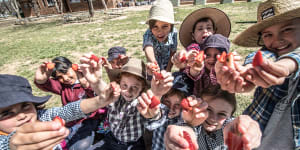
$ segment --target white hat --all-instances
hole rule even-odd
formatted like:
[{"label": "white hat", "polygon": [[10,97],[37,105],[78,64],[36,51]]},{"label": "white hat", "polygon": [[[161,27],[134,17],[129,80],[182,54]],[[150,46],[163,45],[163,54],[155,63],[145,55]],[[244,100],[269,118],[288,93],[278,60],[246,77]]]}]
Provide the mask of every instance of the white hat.
[{"label": "white hat", "polygon": [[150,20],[156,20],[166,22],[172,24],[174,24],[175,23],[174,18],[174,14],[173,7],[172,3],[168,0],[156,0],[152,6],[149,13],[149,17],[147,21],[145,22],[148,24]]}]

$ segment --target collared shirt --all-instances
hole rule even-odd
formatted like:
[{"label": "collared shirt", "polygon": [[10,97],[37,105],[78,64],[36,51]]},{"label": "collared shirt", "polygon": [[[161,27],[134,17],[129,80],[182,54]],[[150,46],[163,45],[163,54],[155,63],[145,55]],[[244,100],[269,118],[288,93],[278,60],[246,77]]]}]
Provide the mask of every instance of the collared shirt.
[{"label": "collared shirt", "polygon": [[[295,92],[293,94],[291,106],[291,113],[294,137],[293,137],[295,145],[295,149],[300,148],[300,83],[295,81],[299,78],[300,62],[300,48],[293,51],[278,58],[278,60],[286,57],[291,58],[297,62],[298,66],[298,70],[294,73],[285,79],[284,83],[282,85],[272,86],[268,88],[257,87],[255,91],[254,98],[252,102],[244,112],[244,114],[248,115],[258,122],[262,131],[263,132],[273,112],[274,108],[278,101],[284,98],[288,95],[288,91],[291,90],[289,86],[289,81],[297,85]],[[244,62],[252,62],[252,60],[247,60]],[[248,57],[248,59],[254,59],[249,57]]]},{"label": "collared shirt", "polygon": [[145,128],[151,131],[153,131],[152,144],[152,150],[163,150],[165,149],[164,142],[164,134],[166,130],[168,125],[175,124],[179,122],[180,118],[180,116],[176,117],[171,119],[167,117],[169,112],[169,111],[168,107],[162,104],[161,105],[161,111],[162,115],[160,119],[158,120],[148,120],[145,124]]},{"label": "collared shirt", "polygon": [[138,99],[135,99],[131,101],[126,101],[121,95],[119,99],[119,100],[109,105],[108,106],[108,118],[111,132],[112,132],[115,138],[122,142],[133,142],[137,141],[142,135],[144,130],[143,122],[144,124],[145,119],[139,112],[137,109]]},{"label": "collared shirt", "polygon": [[[51,121],[57,116],[61,117],[63,119],[67,122],[86,117],[88,117],[81,111],[80,106],[80,102],[82,101],[75,101],[77,102],[69,103],[69,104],[62,107],[54,107],[56,108],[38,110],[37,113],[37,118],[38,120],[43,122],[47,121]],[[0,149],[3,150],[9,150],[9,143],[10,139],[13,135],[16,132],[12,132],[7,136],[1,135],[0,138]],[[57,150],[58,148],[58,150],[62,149],[60,145],[57,145],[52,149]]]},{"label": "collared shirt", "polygon": [[161,70],[165,70],[167,66],[171,56],[170,57],[171,52],[175,52],[177,49],[177,31],[175,27],[174,26],[173,31],[168,34],[168,38],[166,42],[159,42],[155,37],[149,28],[143,35],[143,48],[144,50],[146,46],[152,46],[154,50],[154,54],[157,62]]}]

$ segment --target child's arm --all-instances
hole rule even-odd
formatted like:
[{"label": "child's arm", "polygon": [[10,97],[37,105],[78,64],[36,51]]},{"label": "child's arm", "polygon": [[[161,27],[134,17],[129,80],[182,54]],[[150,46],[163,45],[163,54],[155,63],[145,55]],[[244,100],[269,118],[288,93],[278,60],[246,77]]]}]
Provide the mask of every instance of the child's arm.
[{"label": "child's arm", "polygon": [[160,98],[170,90],[173,85],[173,82],[174,78],[171,73],[172,72],[167,72],[164,70],[162,70],[161,73],[163,79],[159,80],[158,78],[157,80],[155,76],[153,76],[151,83],[151,89],[154,95],[160,99]]},{"label": "child's arm", "polygon": [[173,64],[171,60],[173,55],[174,55],[176,51],[171,51],[170,56],[170,58],[167,65],[166,70],[167,72],[171,72],[171,71]]},{"label": "child's arm", "polygon": [[147,46],[144,48],[146,59],[147,57],[147,61],[152,63],[157,62],[154,54],[154,48],[151,46]]},{"label": "child's arm", "polygon": [[36,71],[34,81],[38,84],[42,84],[46,83],[46,82],[49,78],[51,75],[53,69],[48,69],[46,64],[51,62],[44,62],[44,63],[40,65]]},{"label": "child's arm", "polygon": [[[208,116],[208,114],[207,109],[208,105],[206,102],[199,98],[194,97],[196,96],[191,96],[186,98],[188,107],[184,107],[182,110],[182,119],[188,124],[194,127],[201,125],[206,119]],[[182,102],[181,105],[184,105]],[[186,109],[187,108],[189,109]]]},{"label": "child's arm", "polygon": [[[235,120],[230,123],[226,125],[223,131],[224,139],[224,143],[226,144],[230,147],[235,145],[228,145],[230,143],[237,143],[242,142],[242,149],[248,150],[256,148],[260,145],[261,139],[262,134],[258,123],[248,116],[246,115],[240,115],[242,116],[238,116]],[[237,137],[234,139],[238,141],[232,141],[232,139],[230,140],[229,134],[230,132],[231,136],[235,135]]]}]

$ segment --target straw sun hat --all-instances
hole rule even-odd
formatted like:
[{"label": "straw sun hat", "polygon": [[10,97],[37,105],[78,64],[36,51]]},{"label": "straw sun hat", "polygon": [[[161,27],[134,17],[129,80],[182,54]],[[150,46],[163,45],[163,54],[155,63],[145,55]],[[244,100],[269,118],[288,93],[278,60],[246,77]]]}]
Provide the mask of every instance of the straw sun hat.
[{"label": "straw sun hat", "polygon": [[222,11],[218,9],[214,8],[201,8],[203,9],[199,9],[193,12],[186,17],[182,23],[179,32],[179,37],[181,44],[185,47],[186,47],[193,42],[192,38],[193,28],[194,25],[199,19],[204,18],[210,18],[214,23],[216,30],[216,34],[221,34],[226,37],[230,37],[229,36],[231,29],[231,25],[230,20],[226,14]]},{"label": "straw sun hat", "polygon": [[147,21],[145,22],[148,24],[150,20],[156,20],[166,22],[172,24],[174,24],[175,23],[174,18],[174,12],[172,3],[168,0],[156,0],[151,8],[149,13],[149,17]]},{"label": "straw sun hat", "polygon": [[269,0],[259,4],[257,12],[257,23],[251,26],[236,37],[233,42],[234,43],[240,46],[249,47],[255,47],[259,46],[258,43],[262,44],[260,40],[260,42],[258,42],[260,34],[260,32],[266,28],[278,23],[284,22],[292,19],[300,17],[300,0]]}]

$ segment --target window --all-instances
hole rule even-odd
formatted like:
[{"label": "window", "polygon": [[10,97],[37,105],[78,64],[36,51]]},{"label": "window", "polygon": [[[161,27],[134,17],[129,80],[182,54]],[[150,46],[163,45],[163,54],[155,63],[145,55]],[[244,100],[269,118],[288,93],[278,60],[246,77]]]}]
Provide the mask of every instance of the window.
[{"label": "window", "polygon": [[80,0],[70,0],[70,3],[80,3]]}]

